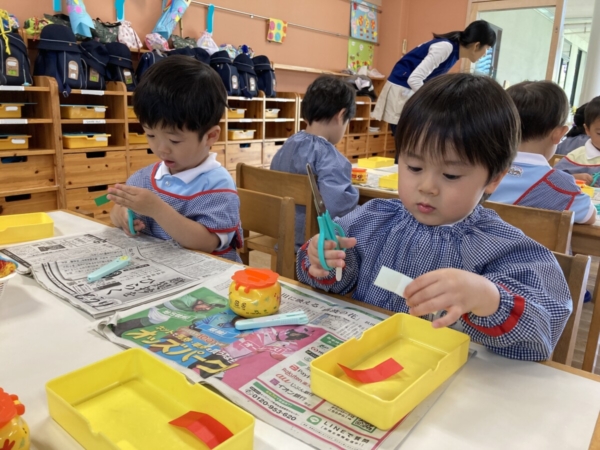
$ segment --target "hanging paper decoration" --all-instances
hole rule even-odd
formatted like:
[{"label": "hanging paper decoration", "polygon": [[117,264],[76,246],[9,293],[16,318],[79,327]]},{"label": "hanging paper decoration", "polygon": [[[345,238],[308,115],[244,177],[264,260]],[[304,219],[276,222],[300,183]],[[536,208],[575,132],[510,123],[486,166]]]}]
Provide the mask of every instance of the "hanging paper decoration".
[{"label": "hanging paper decoration", "polygon": [[115,7],[116,11],[117,21],[124,21],[125,19],[125,15],[124,6],[125,0],[115,0]]},{"label": "hanging paper decoration", "polygon": [[377,7],[367,2],[358,0],[351,3],[351,35],[353,38],[371,42],[378,42],[378,28]]},{"label": "hanging paper decoration", "polygon": [[287,31],[287,22],[279,19],[270,18],[269,21],[268,26],[267,41],[278,43],[283,43],[286,37]]},{"label": "hanging paper decoration", "polygon": [[178,23],[190,4],[191,0],[163,0],[162,14],[152,32],[157,33],[164,37],[166,39],[168,39],[176,25]]},{"label": "hanging paper decoration", "polygon": [[94,24],[85,7],[83,0],[67,0],[67,9],[73,33],[92,38],[91,29],[95,28]]},{"label": "hanging paper decoration", "polygon": [[350,38],[348,46],[348,67],[356,71],[363,66],[371,67],[373,65],[374,51],[374,45],[366,42]]},{"label": "hanging paper decoration", "polygon": [[62,7],[61,4],[61,0],[53,0],[53,10],[56,12],[61,12]]}]

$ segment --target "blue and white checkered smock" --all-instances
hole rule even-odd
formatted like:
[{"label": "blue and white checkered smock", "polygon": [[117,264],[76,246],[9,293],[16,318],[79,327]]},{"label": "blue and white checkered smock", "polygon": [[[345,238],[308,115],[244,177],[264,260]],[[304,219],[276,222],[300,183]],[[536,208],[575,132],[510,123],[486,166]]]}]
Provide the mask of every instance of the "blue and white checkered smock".
[{"label": "blue and white checkered smock", "polygon": [[551,252],[526,236],[518,229],[502,221],[495,212],[479,206],[463,221],[450,226],[428,226],[419,222],[407,211],[399,200],[376,199],[369,202],[337,221],[343,228],[346,234],[357,239],[356,247],[347,250],[346,264],[341,281],[335,282],[335,270],[326,278],[316,279],[308,274],[309,263],[305,244],[298,253],[297,272],[299,281],[337,294],[346,294],[354,290],[352,298],[396,312],[409,313],[405,299],[373,284],[383,265],[413,278],[434,270],[445,268],[456,268],[479,274],[496,284],[500,293],[500,306],[498,311],[489,317],[481,317],[466,313],[457,325],[475,341],[495,352],[510,358],[526,360],[545,360],[551,355],[572,310],[572,302],[566,281],[556,260]]},{"label": "blue and white checkered smock", "polygon": [[[188,190],[185,195],[172,193],[160,188],[157,183],[155,175],[161,163],[157,163],[139,170],[127,180],[127,184],[148,189],[181,214],[187,218],[202,224],[212,233],[230,233],[231,241],[227,247],[221,250],[217,250],[211,253],[236,262],[242,262],[235,249],[244,245],[239,213],[240,205],[239,198],[232,179],[228,172],[221,166],[200,175],[191,183],[186,186]],[[136,214],[136,218],[142,220],[145,225],[143,232],[152,236],[166,240],[172,238],[154,219]],[[194,193],[189,192],[189,188],[195,186]],[[174,176],[172,182],[177,182]]]}]

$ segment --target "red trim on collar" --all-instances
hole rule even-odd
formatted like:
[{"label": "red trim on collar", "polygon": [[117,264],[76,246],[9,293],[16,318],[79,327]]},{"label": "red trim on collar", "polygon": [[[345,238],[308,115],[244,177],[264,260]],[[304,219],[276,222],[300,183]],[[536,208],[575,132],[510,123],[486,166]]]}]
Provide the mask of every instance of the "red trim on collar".
[{"label": "red trim on collar", "polygon": [[571,164],[582,167],[600,167],[600,164],[582,164],[575,162],[569,158],[565,156],[564,159],[570,162]]}]

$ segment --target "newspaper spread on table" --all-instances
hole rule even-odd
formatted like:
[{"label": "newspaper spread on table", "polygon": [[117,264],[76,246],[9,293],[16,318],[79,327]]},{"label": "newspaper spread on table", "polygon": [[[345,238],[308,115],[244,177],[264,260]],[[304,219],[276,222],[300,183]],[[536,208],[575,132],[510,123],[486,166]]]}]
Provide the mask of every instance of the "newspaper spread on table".
[{"label": "newspaper spread on table", "polygon": [[[30,272],[41,286],[96,318],[177,293],[214,275],[236,270],[234,265],[199,253],[183,249],[173,241],[166,241],[144,235],[134,238],[127,237],[121,230],[109,228],[101,232],[53,239],[7,248],[0,251],[4,255],[20,263],[20,271]],[[87,282],[87,275],[123,255],[131,257],[131,264],[93,283]]]},{"label": "newspaper spread on table", "polygon": [[308,444],[320,449],[370,450],[374,449],[391,450],[398,446],[443,392],[449,382],[431,395],[403,420],[390,430],[383,431],[313,394],[310,388],[310,364],[312,360],[352,337],[358,337],[367,329],[384,319],[384,315],[301,288],[282,283],[282,301],[280,312],[304,311],[310,319],[309,324],[271,327],[245,331],[236,330],[234,324],[238,318],[227,306],[230,277],[224,275],[214,277],[168,301],[159,301],[102,319],[93,325],[94,329],[112,341],[125,347],[142,347],[161,357],[165,362],[185,374],[193,381],[206,383],[217,389],[225,396],[257,417]]}]

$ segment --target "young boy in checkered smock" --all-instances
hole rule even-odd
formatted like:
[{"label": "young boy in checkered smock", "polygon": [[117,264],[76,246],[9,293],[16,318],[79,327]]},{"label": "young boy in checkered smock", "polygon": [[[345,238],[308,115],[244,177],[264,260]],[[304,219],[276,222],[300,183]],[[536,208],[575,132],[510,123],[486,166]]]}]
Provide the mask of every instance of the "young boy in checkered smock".
[{"label": "young boy in checkered smock", "polygon": [[[545,360],[551,355],[572,310],[572,302],[566,281],[556,260],[551,252],[501,220],[496,213],[479,205],[482,198],[494,191],[509,168],[519,146],[520,126],[518,113],[508,94],[492,79],[468,74],[452,74],[438,77],[425,84],[406,104],[402,112],[395,139],[399,157],[398,200],[375,199],[338,220],[348,237],[337,239],[346,252],[334,249],[335,242],[326,242],[325,258],[328,267],[343,267],[342,280],[336,281],[335,270],[325,271],[319,262],[317,236],[313,237],[298,253],[297,272],[300,281],[330,292],[345,294],[352,292],[352,298],[397,312],[403,312],[433,320],[434,329],[455,324],[475,341],[506,357],[528,360]],[[382,265],[415,279],[405,288],[403,297],[373,285]]]},{"label": "young boy in checkered smock", "polygon": [[111,221],[129,235],[127,209],[131,209],[136,215],[134,226],[136,231],[163,239],[173,239],[184,247],[207,252],[240,262],[236,249],[243,245],[239,214],[239,198],[232,178],[216,159],[216,154],[208,151],[219,138],[221,130],[219,125],[227,104],[227,93],[217,73],[207,65],[185,56],[172,56],[152,66],[136,89],[133,99],[134,110],[147,136],[151,150],[162,161],[139,170],[128,179],[126,185],[118,184],[109,190],[109,199],[116,203],[111,212]]}]

